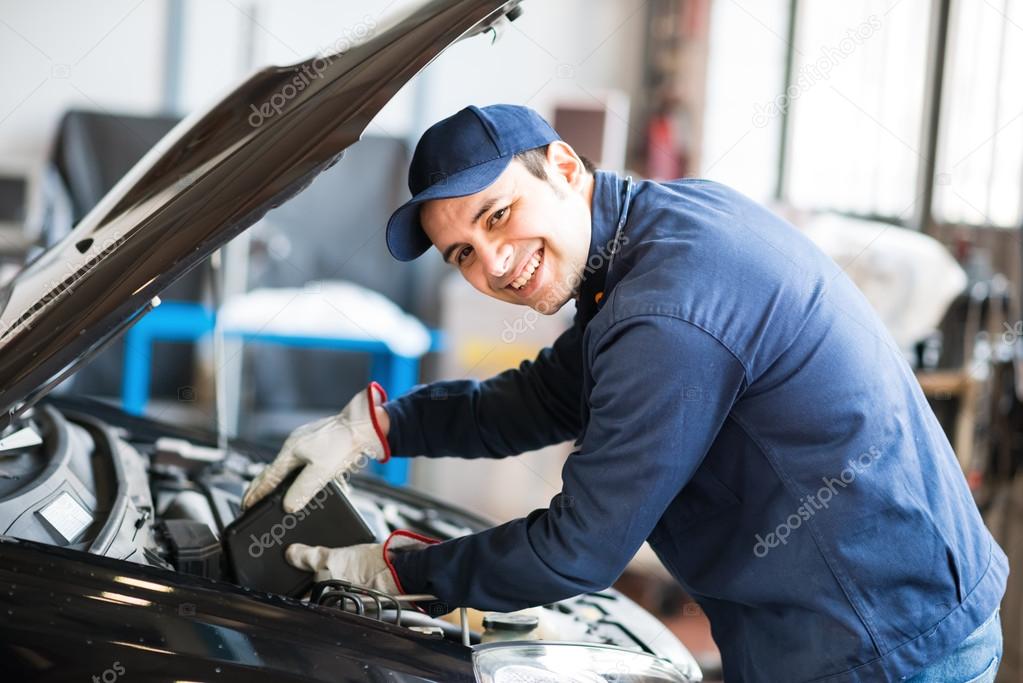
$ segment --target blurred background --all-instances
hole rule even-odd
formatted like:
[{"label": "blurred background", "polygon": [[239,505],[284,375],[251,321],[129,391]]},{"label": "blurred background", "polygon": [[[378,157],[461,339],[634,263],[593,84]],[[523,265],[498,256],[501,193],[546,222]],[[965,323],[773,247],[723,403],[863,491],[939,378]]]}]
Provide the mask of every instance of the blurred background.
[{"label": "blurred background", "polygon": [[[234,438],[276,443],[298,424],[338,410],[372,377],[396,393],[435,379],[489,376],[531,357],[570,324],[572,310],[547,318],[478,296],[433,254],[413,264],[395,264],[387,254],[382,234],[389,213],[407,197],[406,172],[411,149],[427,126],[467,105],[503,102],[529,105],[548,118],[566,140],[603,168],[654,180],[696,175],[726,183],[784,214],[844,267],[889,325],[949,436],[983,512],[1015,568],[1023,552],[1023,480],[1015,475],[1023,454],[1020,196],[1023,184],[1023,0],[561,0],[526,0],[522,17],[495,38],[458,43],[425,69],[380,114],[357,145],[294,200],[274,210],[220,253],[217,269],[196,268],[167,291],[161,326],[147,318],[60,389],[106,400],[161,420],[218,429]],[[212,103],[253,70],[338,51],[372,36],[390,15],[414,4],[403,0],[71,0],[36,3],[0,1],[0,282],[36,251],[62,238],[180,117]],[[567,445],[499,462],[441,461],[402,463],[379,473],[501,520],[544,506],[558,491]],[[643,551],[619,586],[663,617],[712,674],[717,654],[702,614]],[[1022,584],[1013,577],[1003,610],[1007,653],[999,680],[1023,680]],[[213,343],[210,315],[273,339]]]}]

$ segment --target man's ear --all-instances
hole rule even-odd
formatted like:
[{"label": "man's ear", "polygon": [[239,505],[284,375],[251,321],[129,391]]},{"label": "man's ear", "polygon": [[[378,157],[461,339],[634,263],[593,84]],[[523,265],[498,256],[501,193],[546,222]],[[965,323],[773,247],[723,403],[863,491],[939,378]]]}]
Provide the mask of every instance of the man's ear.
[{"label": "man's ear", "polygon": [[547,160],[550,167],[556,175],[561,176],[574,189],[578,190],[584,187],[588,174],[579,156],[569,144],[559,140],[551,142],[547,149]]}]

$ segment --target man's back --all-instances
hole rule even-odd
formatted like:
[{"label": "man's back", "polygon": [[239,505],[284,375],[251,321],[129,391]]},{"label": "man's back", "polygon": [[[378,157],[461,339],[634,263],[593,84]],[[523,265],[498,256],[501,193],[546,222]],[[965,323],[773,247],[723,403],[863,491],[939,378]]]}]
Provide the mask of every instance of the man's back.
[{"label": "man's back", "polygon": [[[950,446],[900,352],[867,302],[838,266],[787,223],[730,189],[710,182],[688,180],[662,184],[640,183],[634,195],[623,248],[608,275],[609,299],[586,329],[587,348],[622,322],[640,315],[674,318],[701,329],[728,350],[744,370],[744,382],[702,463],[668,508],[649,539],[660,558],[708,612],[723,652],[728,680],[806,680],[845,672],[835,680],[885,680],[884,670],[916,670],[957,645],[995,610],[1004,588],[1007,561],[983,525]],[[711,374],[675,392],[677,410],[690,414],[721,405]],[[655,381],[670,374],[674,358],[622,358]]]}]

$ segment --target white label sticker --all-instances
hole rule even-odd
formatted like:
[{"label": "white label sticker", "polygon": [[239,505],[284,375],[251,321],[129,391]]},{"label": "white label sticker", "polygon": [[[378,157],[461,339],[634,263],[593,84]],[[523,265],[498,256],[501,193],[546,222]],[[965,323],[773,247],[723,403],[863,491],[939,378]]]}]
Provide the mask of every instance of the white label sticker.
[{"label": "white label sticker", "polygon": [[81,506],[72,496],[65,491],[38,513],[61,535],[66,543],[71,543],[93,522],[93,518],[86,509]]}]

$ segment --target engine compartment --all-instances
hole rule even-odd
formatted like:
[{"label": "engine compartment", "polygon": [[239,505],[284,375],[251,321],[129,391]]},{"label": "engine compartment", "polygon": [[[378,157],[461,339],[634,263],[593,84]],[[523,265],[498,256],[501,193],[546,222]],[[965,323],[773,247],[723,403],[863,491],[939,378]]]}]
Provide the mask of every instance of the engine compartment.
[{"label": "engine compartment", "polygon": [[18,427],[36,430],[42,440],[42,444],[0,453],[0,531],[5,535],[84,551],[134,562],[170,568],[161,558],[154,537],[155,510],[148,482],[146,464],[140,453],[113,434],[105,424],[85,416],[70,420],[52,407],[42,406]]},{"label": "engine compartment", "polygon": [[[95,411],[41,403],[14,428],[35,430],[42,443],[0,451],[0,535],[38,542],[251,588],[237,581],[220,543],[225,528],[241,514],[240,500],[248,484],[263,466],[262,460],[234,447],[225,452],[206,443],[151,429],[144,434],[132,428],[132,417],[119,424],[109,416],[119,413],[109,408]],[[606,644],[665,657],[698,680],[699,671],[687,650],[649,614],[612,589],[530,609],[540,622],[538,633],[543,639]],[[487,521],[408,489],[396,488],[376,479],[356,475],[347,497],[380,543],[394,530],[405,529],[443,540],[458,537],[489,526]],[[456,642],[463,639],[458,614],[434,615],[377,604],[357,587],[318,584],[303,602],[390,622]],[[471,610],[469,643],[480,643],[482,614]],[[357,595],[355,599],[339,597],[339,592]]]},{"label": "engine compartment", "polygon": [[[161,437],[149,442],[131,440],[131,435],[82,412],[64,411],[43,404],[18,427],[34,429],[42,438],[41,444],[0,454],[0,534],[183,572],[172,559],[204,546],[180,546],[185,535],[170,532],[166,523],[176,521],[206,528],[218,542],[225,528],[241,515],[241,498],[249,482],[264,465],[235,450],[225,451],[173,437]],[[480,526],[433,508],[423,508],[365,488],[357,483],[348,497],[379,541],[400,527],[445,540],[470,533]],[[217,568],[201,574],[209,578],[233,580],[229,567],[217,563]],[[167,544],[170,540],[179,541],[175,548]]]}]

